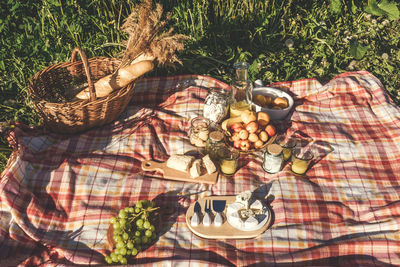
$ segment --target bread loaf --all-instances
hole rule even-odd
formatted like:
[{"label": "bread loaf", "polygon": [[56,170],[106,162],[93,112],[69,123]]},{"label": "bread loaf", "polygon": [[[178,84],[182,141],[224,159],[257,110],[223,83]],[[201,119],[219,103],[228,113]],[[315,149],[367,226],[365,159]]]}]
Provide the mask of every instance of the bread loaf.
[{"label": "bread loaf", "polygon": [[174,154],[176,155],[171,155],[169,159],[167,161],[167,167],[180,171],[184,172],[188,172],[195,158],[193,156]]}]

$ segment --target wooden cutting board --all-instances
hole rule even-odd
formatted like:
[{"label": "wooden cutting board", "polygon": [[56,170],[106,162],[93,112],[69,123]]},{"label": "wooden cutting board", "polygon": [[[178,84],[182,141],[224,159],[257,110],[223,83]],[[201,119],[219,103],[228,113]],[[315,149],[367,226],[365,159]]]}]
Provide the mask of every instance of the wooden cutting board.
[{"label": "wooden cutting board", "polygon": [[191,178],[189,173],[184,172],[173,169],[166,166],[166,162],[157,162],[150,160],[146,161],[143,161],[141,165],[141,166],[144,171],[158,171],[162,173],[163,173],[164,179],[166,179],[186,182],[197,183],[215,184],[217,180],[218,176],[218,172],[217,172],[210,174],[205,174],[196,178]]},{"label": "wooden cutting board", "polygon": [[[189,229],[195,234],[203,238],[210,239],[245,239],[256,238],[268,229],[271,223],[271,218],[272,216],[270,208],[268,206],[269,216],[267,222],[259,230],[251,231],[242,231],[230,225],[224,215],[224,223],[220,226],[213,226],[215,225],[205,226],[201,224],[197,226],[192,226],[190,222],[191,218],[194,213],[194,208],[195,202],[190,205],[187,211],[186,216],[186,223]],[[236,196],[210,196],[198,200],[201,207],[201,211],[204,215],[205,200],[226,200],[226,205],[224,213],[227,211],[228,205],[234,203],[236,200]],[[215,212],[212,213],[215,215]]]}]

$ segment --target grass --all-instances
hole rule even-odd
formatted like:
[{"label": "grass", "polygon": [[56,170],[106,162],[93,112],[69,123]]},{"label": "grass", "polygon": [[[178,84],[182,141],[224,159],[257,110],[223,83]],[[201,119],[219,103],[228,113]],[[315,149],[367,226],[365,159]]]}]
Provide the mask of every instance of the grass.
[{"label": "grass", "polygon": [[[400,104],[400,59],[399,4],[393,1],[359,0],[346,1],[336,0],[297,1],[271,0],[258,1],[254,0],[210,0],[157,0],[173,15],[170,24],[176,32],[190,35],[185,51],[178,54],[184,65],[175,69],[159,68],[150,75],[155,76],[186,73],[209,75],[226,82],[230,81],[233,62],[246,61],[250,63],[250,75],[253,80],[262,78],[266,83],[315,77],[323,83],[343,72],[355,70],[368,70],[382,81],[395,103]],[[82,47],[90,57],[99,56],[115,57],[123,49],[121,42],[125,37],[118,29],[138,1],[114,0],[62,0],[22,1],[22,0],[0,2],[0,122],[20,121],[29,125],[40,125],[40,119],[31,105],[26,89],[30,77],[40,70],[54,63],[68,61],[73,47]],[[11,151],[6,140],[0,138],[0,171],[4,169]]]}]

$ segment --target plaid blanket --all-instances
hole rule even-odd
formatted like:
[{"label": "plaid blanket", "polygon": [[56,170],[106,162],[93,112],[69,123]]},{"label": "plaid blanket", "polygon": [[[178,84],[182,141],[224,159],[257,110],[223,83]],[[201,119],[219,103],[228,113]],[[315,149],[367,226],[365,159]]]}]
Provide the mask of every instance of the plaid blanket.
[{"label": "plaid blanket", "polygon": [[[400,111],[388,96],[381,82],[368,72],[353,72],[340,75],[323,86],[315,79],[310,79],[272,84],[289,92],[295,97],[295,108],[286,120],[277,122],[278,129],[312,140],[316,156],[306,176],[294,176],[286,166],[278,174],[268,174],[262,170],[262,158],[256,154],[242,155],[239,162],[240,170],[232,177],[220,176],[215,186],[164,180],[158,172],[143,172],[140,167],[141,161],[151,159],[164,162],[170,155],[192,150],[187,134],[191,118],[202,114],[203,103],[210,87],[229,88],[226,84],[209,77],[191,75],[143,79],[137,83],[134,98],[122,116],[114,123],[76,135],[66,136],[49,133],[40,128],[31,128],[18,124],[6,135],[14,150],[7,167],[1,175],[0,192],[0,265],[55,265],[59,266],[104,264],[106,234],[110,218],[121,208],[131,205],[141,199],[157,199],[174,209],[163,221],[156,243],[130,261],[131,265],[184,266],[192,265],[257,266],[317,266],[381,266],[400,265]],[[251,190],[268,196],[273,212],[272,226],[258,238],[246,240],[206,240],[193,235],[185,224],[185,211],[197,199],[210,195],[233,195],[245,190]]]}]

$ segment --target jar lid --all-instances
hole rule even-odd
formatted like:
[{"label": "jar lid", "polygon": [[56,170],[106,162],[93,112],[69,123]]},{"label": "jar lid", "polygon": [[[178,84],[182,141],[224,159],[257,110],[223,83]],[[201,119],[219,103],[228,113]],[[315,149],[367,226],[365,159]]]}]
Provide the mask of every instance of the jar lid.
[{"label": "jar lid", "polygon": [[210,123],[210,120],[206,118],[202,117],[196,117],[191,120],[191,127],[194,128],[208,128]]},{"label": "jar lid", "polygon": [[218,142],[222,140],[224,138],[224,134],[222,132],[218,131],[214,131],[210,133],[209,138],[214,141]]},{"label": "jar lid", "polygon": [[282,147],[277,144],[271,144],[269,145],[268,145],[267,149],[268,153],[270,153],[272,155],[277,155],[281,154],[282,150]]}]

